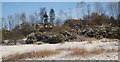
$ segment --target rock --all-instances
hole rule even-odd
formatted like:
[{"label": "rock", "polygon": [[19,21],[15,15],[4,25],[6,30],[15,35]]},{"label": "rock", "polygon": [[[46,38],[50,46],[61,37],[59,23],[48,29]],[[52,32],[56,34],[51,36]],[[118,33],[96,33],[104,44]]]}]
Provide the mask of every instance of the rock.
[{"label": "rock", "polygon": [[23,40],[19,43],[23,44],[26,44],[26,41]]},{"label": "rock", "polygon": [[16,45],[16,41],[12,40],[3,40],[2,44],[3,42],[3,45]]},{"label": "rock", "polygon": [[35,44],[40,45],[44,43],[41,41],[37,41],[39,42],[35,42]]},{"label": "rock", "polygon": [[56,37],[52,37],[52,38],[49,37],[47,41],[47,43],[53,44],[62,42],[62,41],[57,35]]}]

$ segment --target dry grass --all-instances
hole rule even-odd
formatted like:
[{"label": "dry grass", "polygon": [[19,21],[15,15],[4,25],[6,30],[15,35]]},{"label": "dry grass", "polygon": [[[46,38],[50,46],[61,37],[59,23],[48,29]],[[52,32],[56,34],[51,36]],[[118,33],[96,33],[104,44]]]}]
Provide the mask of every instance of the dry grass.
[{"label": "dry grass", "polygon": [[73,49],[71,54],[69,55],[72,56],[83,56],[81,57],[87,56],[88,52],[87,50],[83,49]]},{"label": "dry grass", "polygon": [[58,49],[56,50],[58,51],[70,51],[74,48],[60,48]]},{"label": "dry grass", "polygon": [[56,50],[60,51],[64,51],[62,50],[67,51],[71,51],[70,57],[71,56],[87,56],[85,55],[89,52],[85,49],[81,48],[61,48]]},{"label": "dry grass", "polygon": [[117,52],[118,52],[118,49],[115,48],[109,49],[108,50],[103,47],[99,47],[101,48],[96,48],[93,50],[89,51],[83,48],[61,48],[54,50],[48,50],[38,51],[36,52],[34,51],[21,54],[17,54],[6,56],[8,57],[3,57],[3,60],[23,60],[27,58],[42,58],[47,57],[58,54],[62,51],[70,51],[71,53],[66,56],[68,56],[72,57],[76,56],[81,57],[88,57],[101,54],[104,53]]},{"label": "dry grass", "polygon": [[103,48],[98,48],[100,49],[95,49],[92,51],[88,51],[84,49],[79,49],[73,50],[73,52],[69,55],[75,56],[79,56],[84,57],[97,55],[104,53],[117,52],[119,52],[115,49],[109,50],[107,50]]},{"label": "dry grass", "polygon": [[82,41],[91,41],[89,42],[94,41],[98,39],[87,37],[83,36],[79,36],[79,39]]},{"label": "dry grass", "polygon": [[46,57],[60,53],[57,51],[52,51],[44,50],[46,51],[41,51],[37,52],[33,51],[34,52],[29,52],[21,54],[17,54],[6,56],[8,57],[3,58],[3,60],[20,60],[21,59],[22,60],[28,58],[41,58],[39,57],[43,58]]},{"label": "dry grass", "polygon": [[107,50],[103,48],[97,48],[91,51],[87,51],[86,49],[80,48],[63,48],[59,49],[56,50],[60,51],[64,51],[62,50],[67,51],[71,51],[71,55],[70,53],[69,56],[76,56],[85,57],[97,55],[104,53],[117,52],[118,52],[118,50],[114,48],[111,50]]},{"label": "dry grass", "polygon": [[105,42],[120,42],[120,39],[111,39],[109,38],[97,39],[93,37],[91,37],[79,36],[80,41],[84,41],[82,42],[86,41],[90,42],[90,43],[94,41],[98,41]]}]

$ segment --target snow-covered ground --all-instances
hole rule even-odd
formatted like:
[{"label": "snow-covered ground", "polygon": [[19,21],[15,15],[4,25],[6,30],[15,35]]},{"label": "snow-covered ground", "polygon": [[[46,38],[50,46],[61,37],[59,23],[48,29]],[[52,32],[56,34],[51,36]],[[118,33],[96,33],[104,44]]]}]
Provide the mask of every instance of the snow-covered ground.
[{"label": "snow-covered ground", "polygon": [[[60,53],[46,57],[29,58],[24,58],[27,60],[34,60],[32,59],[37,60],[90,60],[88,59],[93,60],[118,60],[118,42],[116,41],[103,42],[103,40],[99,40],[101,41],[94,41],[88,42],[90,41],[78,42],[69,42],[54,44],[50,44],[34,45],[35,44],[27,45],[22,45],[6,46],[0,46],[2,48],[0,52],[2,53],[2,58],[9,57],[7,56],[18,54],[22,54],[27,52],[31,52],[36,51],[34,52],[43,51],[49,50],[52,51],[59,51]],[[84,54],[86,54],[85,56],[81,56],[80,54],[79,56],[79,50],[77,54],[78,54],[78,55],[71,55],[72,52],[77,52],[75,51],[71,51],[76,49],[83,49],[88,52]],[[91,53],[93,54],[89,53],[91,52],[94,51],[96,53],[100,51],[102,51],[102,52],[98,54]],[[103,53],[102,49],[103,50],[105,51]]]}]

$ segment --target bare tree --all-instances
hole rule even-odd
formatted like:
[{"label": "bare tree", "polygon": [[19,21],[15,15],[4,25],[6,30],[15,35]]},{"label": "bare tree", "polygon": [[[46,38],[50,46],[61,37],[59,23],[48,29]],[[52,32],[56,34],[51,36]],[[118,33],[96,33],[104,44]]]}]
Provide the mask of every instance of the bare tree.
[{"label": "bare tree", "polygon": [[91,11],[90,4],[87,5],[87,11],[89,17],[91,13]]},{"label": "bare tree", "polygon": [[36,23],[36,19],[34,15],[29,15],[29,21],[31,25],[34,25]]},{"label": "bare tree", "polygon": [[4,28],[5,26],[5,22],[4,24],[5,20],[6,19],[2,18],[1,19],[0,23],[1,22],[0,26],[1,24],[1,28]]},{"label": "bare tree", "polygon": [[91,11],[90,4],[88,4],[87,7],[87,12],[89,21],[90,21],[90,17]]},{"label": "bare tree", "polygon": [[120,15],[120,0],[117,4],[118,12]]},{"label": "bare tree", "polygon": [[60,10],[58,13],[60,19],[63,20],[63,16],[64,14],[63,10]]},{"label": "bare tree", "polygon": [[58,17],[56,20],[55,26],[56,25],[58,27],[60,27],[62,24],[61,19]]},{"label": "bare tree", "polygon": [[65,20],[68,19],[69,19],[68,14],[67,12],[63,11],[63,15],[65,16]]},{"label": "bare tree", "polygon": [[20,18],[20,14],[15,14],[15,18],[14,16],[16,24],[16,25],[20,25],[21,23]]},{"label": "bare tree", "polygon": [[24,14],[23,12],[20,16],[20,20],[22,23],[26,23],[27,19],[25,12]]},{"label": "bare tree", "polygon": [[82,18],[85,14],[84,10],[85,12],[85,7],[86,3],[83,1],[79,2],[78,2],[76,6],[76,14],[77,18],[80,18],[80,15],[82,15]]},{"label": "bare tree", "polygon": [[40,21],[39,18],[39,13],[38,15],[36,11],[34,14],[35,15],[35,19],[37,23]]},{"label": "bare tree", "polygon": [[105,12],[105,11],[101,3],[100,2],[96,2],[95,5],[95,9],[98,14],[104,14]]},{"label": "bare tree", "polygon": [[7,26],[5,18],[2,17],[0,21],[1,22],[0,25],[1,25],[0,28],[6,30],[8,29],[8,26]]},{"label": "bare tree", "polygon": [[14,20],[12,15],[9,15],[8,17],[9,29],[9,30],[13,30],[12,29],[14,25],[13,22],[14,24]]},{"label": "bare tree", "polygon": [[108,5],[108,9],[110,16],[117,17],[118,13],[118,3],[116,2],[110,2]]},{"label": "bare tree", "polygon": [[40,17],[42,24],[43,22],[44,17],[43,17],[46,11],[46,7],[42,7],[44,8],[40,8]]},{"label": "bare tree", "polygon": [[69,19],[72,19],[72,10],[73,9],[69,8]]}]

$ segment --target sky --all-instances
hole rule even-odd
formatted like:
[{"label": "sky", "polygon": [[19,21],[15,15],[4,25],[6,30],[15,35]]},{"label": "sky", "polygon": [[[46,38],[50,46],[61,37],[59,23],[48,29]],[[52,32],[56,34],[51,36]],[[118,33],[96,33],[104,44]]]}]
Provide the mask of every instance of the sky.
[{"label": "sky", "polygon": [[[3,18],[7,18],[8,15],[13,15],[19,13],[17,14],[26,13],[27,15],[32,14],[36,13],[35,12],[39,13],[41,7],[46,7],[48,13],[48,15],[50,10],[52,7],[55,11],[57,17],[57,15],[60,15],[58,14],[60,10],[66,11],[70,12],[67,10],[72,9],[73,12],[71,13],[75,12],[73,13],[77,12],[75,11],[77,3],[78,2],[3,2],[2,5],[2,16]],[[91,6],[92,4],[91,9],[94,10],[93,7],[94,7],[94,3],[92,2],[87,2],[87,4],[91,4]],[[102,3],[103,5],[107,3]],[[75,17],[75,14],[72,16]]]},{"label": "sky", "polygon": [[[77,11],[76,10],[76,6],[78,2],[2,2],[2,17],[6,19],[7,21],[7,17],[10,15],[16,16],[14,15],[17,14],[26,13],[28,17],[30,14],[34,14],[35,12],[38,13],[40,12],[40,8],[42,7],[46,7],[48,16],[49,14],[49,12],[52,7],[55,11],[56,18],[57,17],[59,17],[59,14],[60,10],[64,10],[63,11],[68,13],[69,11],[70,13],[68,14],[71,14],[73,18],[77,18],[78,15],[76,15]],[[86,4],[90,4],[91,6],[91,12],[94,12],[95,11],[94,6],[95,8],[95,2],[86,2]],[[105,6],[106,8],[106,5],[110,2],[101,2],[104,8]],[[79,17],[82,17],[81,13],[82,15],[82,11],[79,15]],[[87,13],[87,10],[84,10],[85,13]],[[71,13],[69,10],[70,8],[71,9]],[[79,11],[81,11],[80,9]]]},{"label": "sky", "polygon": [[3,2],[78,2],[82,1],[89,2],[116,2],[120,1],[120,0],[0,0]]},{"label": "sky", "polygon": [[53,9],[54,7],[55,12],[58,12],[60,10],[65,10],[69,8],[75,8],[76,7],[76,3],[71,2],[66,4],[67,3],[61,3],[63,2],[59,3],[60,2],[56,3],[51,2],[53,3],[48,3],[34,2],[26,2],[28,3],[23,2],[19,3],[21,2],[17,3],[19,2],[6,2],[4,3],[3,3],[2,7],[2,11],[3,17],[7,17],[9,15],[14,15],[16,13],[22,13],[23,12],[27,14],[34,14],[36,11],[38,13],[40,9],[40,7],[46,7],[48,13],[52,7]]},{"label": "sky", "polygon": [[46,7],[48,16],[49,14],[49,12],[51,8],[53,8],[55,12],[56,18],[58,16],[58,12],[61,10],[67,10],[69,8],[75,8],[76,6],[76,1],[75,3],[73,2],[67,2],[69,3],[61,2],[50,2],[52,3],[46,2],[3,2],[2,5],[2,16],[5,20],[6,22],[4,23],[8,25],[7,19],[9,15],[15,16],[15,14],[27,13],[25,14],[28,16],[31,14],[35,14],[35,12],[38,13],[40,12],[40,8],[42,7]]}]

